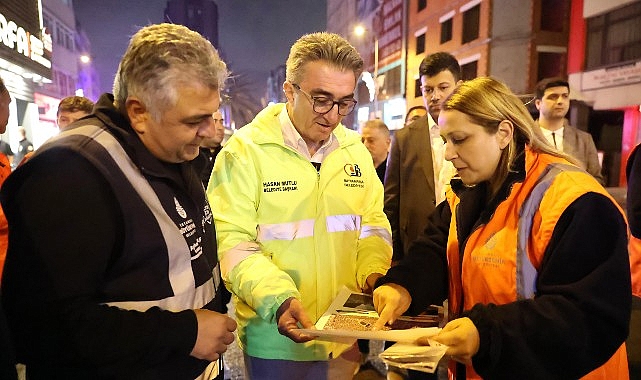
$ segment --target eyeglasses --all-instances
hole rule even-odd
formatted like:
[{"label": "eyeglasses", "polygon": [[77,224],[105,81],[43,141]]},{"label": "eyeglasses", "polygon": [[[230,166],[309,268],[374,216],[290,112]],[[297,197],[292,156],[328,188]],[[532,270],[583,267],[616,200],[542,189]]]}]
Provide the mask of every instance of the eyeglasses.
[{"label": "eyeglasses", "polygon": [[313,111],[319,114],[323,115],[328,113],[333,109],[334,105],[338,105],[338,114],[342,116],[346,116],[350,114],[354,109],[358,101],[352,99],[337,101],[331,99],[324,96],[313,96],[302,90],[298,84],[292,84],[293,87],[305,95],[311,102],[313,107]]}]

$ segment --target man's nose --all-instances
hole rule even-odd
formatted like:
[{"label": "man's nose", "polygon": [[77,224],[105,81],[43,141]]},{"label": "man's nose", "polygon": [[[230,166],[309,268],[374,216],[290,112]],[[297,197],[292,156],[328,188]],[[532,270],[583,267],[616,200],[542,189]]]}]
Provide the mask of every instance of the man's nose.
[{"label": "man's nose", "polygon": [[198,130],[198,135],[202,137],[209,138],[214,137],[216,133],[216,124],[213,119],[214,118],[208,118],[202,121],[202,123]]},{"label": "man's nose", "polygon": [[339,105],[336,102],[329,111],[324,115],[327,120],[331,123],[336,123],[340,120],[340,116],[338,112]]}]

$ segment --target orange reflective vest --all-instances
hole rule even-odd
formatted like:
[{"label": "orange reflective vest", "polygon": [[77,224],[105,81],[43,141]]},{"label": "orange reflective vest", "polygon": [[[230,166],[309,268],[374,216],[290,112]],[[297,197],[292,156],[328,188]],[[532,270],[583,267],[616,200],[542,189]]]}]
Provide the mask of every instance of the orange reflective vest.
[{"label": "orange reflective vest", "polygon": [[[8,243],[8,223],[3,210],[0,205],[0,279],[2,278],[2,274],[7,251]],[[8,159],[6,155],[0,152],[0,186],[4,183],[5,179],[11,174],[11,167]]]},{"label": "orange reflective vest", "polygon": [[630,235],[630,238],[628,248],[630,259],[631,272],[632,280],[632,294],[637,297],[641,297],[641,239]]},{"label": "orange reflective vest", "polygon": [[[616,206],[616,202],[588,173],[568,164],[565,160],[549,155],[533,153],[526,147],[526,179],[522,182],[514,183],[507,199],[499,204],[488,223],[474,230],[466,240],[462,261],[460,257],[456,223],[457,217],[456,212],[459,199],[452,191],[448,192],[448,201],[452,212],[447,251],[449,274],[449,307],[451,315],[458,315],[463,310],[469,310],[476,304],[506,304],[522,299],[534,298],[537,273],[559,217],[571,203],[589,191],[606,195]],[[582,379],[629,379],[626,352],[624,343],[605,364],[587,375]],[[468,380],[480,378],[469,365],[466,371]],[[569,176],[572,180],[553,181],[561,173],[565,176]],[[549,192],[555,196],[544,197]]]}]

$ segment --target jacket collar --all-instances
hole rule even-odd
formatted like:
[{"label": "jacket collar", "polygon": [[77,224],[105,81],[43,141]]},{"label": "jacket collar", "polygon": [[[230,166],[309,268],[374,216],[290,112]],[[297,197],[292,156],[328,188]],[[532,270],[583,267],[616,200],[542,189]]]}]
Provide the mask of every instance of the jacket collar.
[{"label": "jacket collar", "polygon": [[[247,133],[250,133],[252,141],[258,144],[266,144],[271,143],[284,145],[283,135],[280,126],[279,114],[285,107],[286,103],[279,103],[268,106],[257,114],[257,116],[245,127],[238,130],[241,132],[247,127],[251,127]],[[341,147],[353,144],[361,141],[357,134],[349,134],[346,127],[340,124],[334,129],[333,134]]]}]

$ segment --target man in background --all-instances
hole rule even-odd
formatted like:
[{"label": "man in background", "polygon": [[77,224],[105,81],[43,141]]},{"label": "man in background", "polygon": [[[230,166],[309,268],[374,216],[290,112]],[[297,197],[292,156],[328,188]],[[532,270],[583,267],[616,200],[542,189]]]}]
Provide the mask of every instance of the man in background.
[{"label": "man in background", "polygon": [[389,129],[383,121],[379,119],[373,119],[365,122],[361,130],[362,141],[372,156],[374,165],[378,176],[382,184],[384,180],[387,163],[387,157],[389,152],[391,141],[391,137]]},{"label": "man in background", "polygon": [[213,115],[213,126],[214,130],[212,136],[204,138],[200,147],[200,154],[194,161],[195,168],[200,177],[204,187],[207,188],[209,181],[216,157],[222,148],[222,143],[225,136],[224,118],[220,111],[216,111]]},{"label": "man in background", "polygon": [[21,162],[25,156],[34,151],[33,144],[28,140],[26,135],[26,131],[24,127],[20,126],[18,129],[18,133],[20,134],[21,138],[19,142],[18,149],[17,153],[14,155],[13,166],[14,168],[20,165]]},{"label": "man in background", "polygon": [[[70,96],[72,97],[67,97],[61,100],[58,107],[57,114],[57,119],[56,121],[60,131],[67,129],[70,124],[83,117],[89,115],[92,111],[94,104],[92,101],[86,98],[78,96]],[[34,153],[34,151],[32,150],[27,152],[17,164],[17,166],[22,165],[29,160]]]},{"label": "man in background", "polygon": [[602,185],[606,185],[601,169],[595,144],[591,135],[570,125],[565,117],[569,110],[570,102],[570,91],[568,82],[562,78],[555,77],[543,79],[536,85],[535,94],[535,104],[539,112],[538,124],[547,140],[557,149],[571,155],[579,160],[583,168],[594,177]]},{"label": "man in background", "polygon": [[407,126],[413,122],[419,119],[427,114],[427,110],[425,106],[421,105],[417,105],[410,108],[407,112],[405,118],[404,126]]},{"label": "man in background", "polygon": [[441,102],[449,95],[460,81],[461,69],[455,57],[445,52],[438,52],[425,57],[419,67],[422,94],[425,107],[429,113],[396,132],[389,155],[385,182],[385,211],[391,224],[394,247],[394,262],[402,259],[410,244],[423,230],[427,222],[427,217],[434,209],[436,204],[445,199],[445,188],[454,173],[452,164],[444,159],[444,144],[437,123]]},{"label": "man in background", "polygon": [[85,116],[91,114],[94,104],[90,99],[79,96],[71,96],[62,99],[58,105],[57,116],[57,125],[62,132],[68,125]]}]

